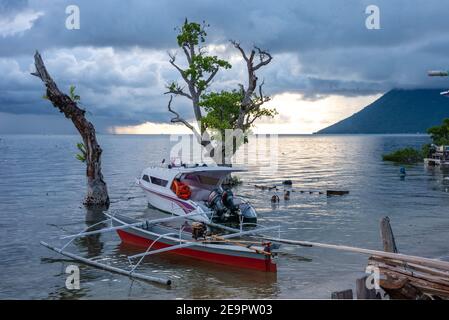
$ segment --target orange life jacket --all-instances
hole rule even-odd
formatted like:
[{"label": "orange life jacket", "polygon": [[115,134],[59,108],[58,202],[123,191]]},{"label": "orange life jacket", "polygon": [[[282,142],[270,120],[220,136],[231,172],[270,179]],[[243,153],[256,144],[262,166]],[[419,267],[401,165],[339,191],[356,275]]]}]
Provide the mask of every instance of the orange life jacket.
[{"label": "orange life jacket", "polygon": [[191,191],[188,185],[185,184],[178,180],[174,180],[171,187],[172,191],[180,198],[186,200],[188,200],[191,196]]}]

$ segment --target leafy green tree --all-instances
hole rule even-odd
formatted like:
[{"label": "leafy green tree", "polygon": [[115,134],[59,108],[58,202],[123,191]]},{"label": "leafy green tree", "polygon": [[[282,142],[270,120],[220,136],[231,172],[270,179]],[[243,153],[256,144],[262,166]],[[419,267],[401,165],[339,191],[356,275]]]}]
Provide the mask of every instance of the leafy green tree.
[{"label": "leafy green tree", "polygon": [[[233,46],[240,52],[245,62],[248,75],[247,86],[239,85],[239,89],[225,90],[218,92],[210,91],[210,85],[220,69],[228,69],[232,66],[226,61],[215,56],[209,55],[204,45],[207,37],[206,29],[209,25],[204,22],[200,24],[195,22],[190,22],[186,19],[184,23],[178,30],[177,43],[184,53],[186,68],[181,68],[176,62],[176,54],[170,54],[170,63],[180,74],[184,82],[184,86],[175,81],[168,84],[166,93],[187,98],[191,100],[195,117],[198,124],[199,132],[175,111],[171,107],[173,96],[169,99],[168,110],[176,116],[170,122],[180,122],[193,131],[199,143],[203,145],[212,157],[220,156],[221,161],[225,161],[224,156],[225,143],[212,145],[213,140],[223,141],[226,130],[240,130],[246,135],[257,119],[264,116],[272,117],[276,114],[276,110],[261,107],[266,102],[271,98],[263,94],[263,82],[258,86],[258,79],[255,72],[272,61],[272,56],[267,52],[256,47],[247,54],[236,41],[232,41]],[[233,144],[232,153],[235,153],[239,145]]]},{"label": "leafy green tree", "polygon": [[434,144],[439,145],[449,145],[449,118],[445,118],[447,119],[444,119],[442,125],[438,126],[434,126],[428,129],[427,131],[431,136],[431,138]]},{"label": "leafy green tree", "polygon": [[244,122],[243,128],[238,128],[238,121],[244,96],[243,91],[239,90],[226,91],[224,90],[220,92],[212,92],[205,94],[201,97],[200,106],[206,111],[206,115],[203,117],[202,122],[206,129],[210,129],[216,132],[223,138],[226,130],[244,129],[242,130],[247,133],[251,128],[257,119],[263,116],[272,117],[277,114],[276,110],[267,108],[254,108],[247,113],[247,121]]}]

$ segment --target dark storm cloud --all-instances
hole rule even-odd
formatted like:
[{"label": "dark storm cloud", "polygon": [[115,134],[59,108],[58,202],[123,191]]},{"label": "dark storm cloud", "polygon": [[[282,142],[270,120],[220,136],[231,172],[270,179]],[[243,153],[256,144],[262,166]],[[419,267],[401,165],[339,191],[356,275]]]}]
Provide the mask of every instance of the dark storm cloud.
[{"label": "dark storm cloud", "polygon": [[[385,92],[391,88],[440,87],[445,85],[443,79],[429,79],[426,75],[427,69],[447,68],[449,18],[449,2],[444,0],[414,1],[409,0],[289,1],[227,1],[183,0],[159,1],[118,0],[98,1],[0,0],[0,112],[33,114],[52,113],[47,101],[40,98],[43,93],[42,84],[30,75],[33,51],[40,48],[51,72],[64,89],[75,83],[88,110],[95,116],[105,116],[117,119],[117,123],[151,121],[156,122],[169,120],[166,108],[167,97],[163,95],[165,82],[178,77],[167,63],[166,51],[176,47],[174,26],[181,24],[185,17],[198,21],[207,20],[210,24],[209,43],[226,44],[229,39],[237,39],[248,48],[253,44],[269,49],[274,55],[274,62],[259,75],[265,79],[268,93],[295,92],[303,93],[307,99],[318,99],[329,94],[352,96]],[[245,80],[238,63],[229,72],[221,74],[215,83],[217,88],[233,86]],[[66,30],[65,25],[65,7],[72,4],[79,5],[81,13],[81,30]],[[366,30],[365,25],[365,8],[372,3],[380,7],[381,30]],[[186,101],[178,98],[175,105],[178,110],[191,116],[191,111]],[[222,53],[229,56],[234,49],[228,48]]]}]

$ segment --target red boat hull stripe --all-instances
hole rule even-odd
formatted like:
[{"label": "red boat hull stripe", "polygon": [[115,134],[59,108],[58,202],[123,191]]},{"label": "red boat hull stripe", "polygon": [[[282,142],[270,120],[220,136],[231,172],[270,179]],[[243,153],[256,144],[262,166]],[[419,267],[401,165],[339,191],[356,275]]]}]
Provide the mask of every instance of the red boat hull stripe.
[{"label": "red boat hull stripe", "polygon": [[[276,264],[271,261],[270,257],[266,257],[266,259],[258,259],[246,257],[228,255],[197,250],[190,248],[181,248],[166,253],[172,253],[184,256],[192,257],[200,260],[237,267],[249,269],[253,269],[268,272],[276,272],[277,270]],[[153,241],[133,234],[132,234],[122,230],[116,230],[123,242],[137,246],[147,248]],[[151,249],[158,249],[168,247],[170,247],[170,245],[160,242],[156,242]]]}]

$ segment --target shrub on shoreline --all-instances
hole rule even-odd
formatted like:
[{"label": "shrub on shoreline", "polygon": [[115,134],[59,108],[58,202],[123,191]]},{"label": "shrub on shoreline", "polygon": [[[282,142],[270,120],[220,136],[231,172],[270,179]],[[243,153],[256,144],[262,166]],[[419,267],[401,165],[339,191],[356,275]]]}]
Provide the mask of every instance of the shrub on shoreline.
[{"label": "shrub on shoreline", "polygon": [[423,152],[419,150],[412,148],[403,148],[405,149],[400,149],[388,154],[384,154],[382,157],[384,162],[385,161],[390,161],[399,163],[410,164],[418,163],[423,161],[424,157]]}]

